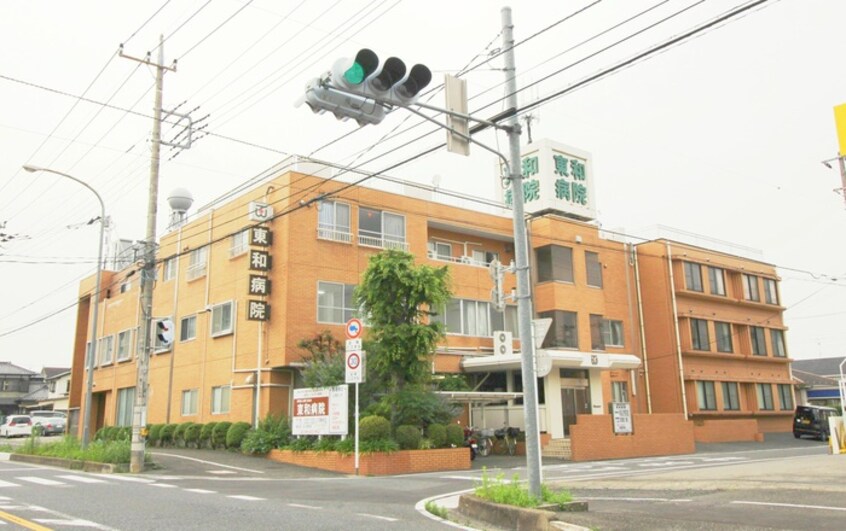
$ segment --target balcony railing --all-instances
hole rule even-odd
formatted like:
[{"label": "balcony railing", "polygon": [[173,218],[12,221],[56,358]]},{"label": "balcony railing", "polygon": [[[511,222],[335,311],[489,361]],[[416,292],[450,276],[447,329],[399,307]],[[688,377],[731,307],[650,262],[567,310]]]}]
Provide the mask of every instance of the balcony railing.
[{"label": "balcony railing", "polygon": [[433,260],[469,265],[484,268],[488,268],[491,262],[477,260],[469,256],[448,256],[439,254],[435,251],[430,250],[427,257]]},{"label": "balcony railing", "polygon": [[339,230],[335,227],[325,226],[319,226],[317,230],[317,238],[319,239],[347,243],[352,243],[352,234],[347,230]]},{"label": "balcony railing", "polygon": [[384,238],[380,235],[374,236],[363,234],[360,232],[358,236],[358,242],[360,246],[388,249],[395,249],[407,251],[409,246],[407,241],[389,238]]}]

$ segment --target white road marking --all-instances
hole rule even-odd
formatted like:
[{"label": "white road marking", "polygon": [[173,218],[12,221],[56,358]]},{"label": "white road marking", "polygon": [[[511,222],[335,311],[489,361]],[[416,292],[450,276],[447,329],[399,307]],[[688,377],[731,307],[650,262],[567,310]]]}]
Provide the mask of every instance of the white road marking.
[{"label": "white road marking", "polygon": [[185,491],[203,494],[213,494],[217,492],[215,491],[209,490],[196,488],[194,489],[184,489]]},{"label": "white road marking", "polygon": [[701,458],[701,461],[706,462],[723,462],[732,461],[747,460],[747,458],[739,457],[721,457],[719,458]]},{"label": "white road marking", "polygon": [[446,476],[440,476],[440,478],[445,479],[451,479],[466,480],[475,481],[479,479],[478,477],[467,476],[453,475],[448,475]]},{"label": "white road marking", "polygon": [[398,519],[378,515],[374,515],[365,513],[356,513],[357,515],[367,517],[378,519],[386,521],[393,522],[398,521]]},{"label": "white road marking", "polygon": [[220,475],[227,474],[236,474],[236,472],[235,471],[225,470],[210,470],[212,471],[207,471],[208,473],[213,474],[222,474]]},{"label": "white road marking", "polygon": [[643,502],[679,502],[683,503],[693,501],[690,499],[681,499],[665,498],[645,497],[641,498],[637,497],[584,497],[580,496],[578,500],[597,501],[620,501]]},{"label": "white road marking", "polygon": [[155,480],[125,475],[121,474],[108,475],[109,479],[113,479],[121,481],[133,482],[150,484],[151,483],[155,483]]},{"label": "white road marking", "polygon": [[33,520],[42,524],[48,524],[54,526],[63,526],[86,527],[103,528],[102,525],[87,520],[79,519],[68,520],[64,519],[42,519],[38,518]]},{"label": "white road marking", "polygon": [[50,486],[57,486],[66,485],[65,483],[45,478],[38,477],[34,476],[25,476],[21,477],[17,477],[16,479],[33,483],[41,485]]},{"label": "white road marking", "polygon": [[786,503],[761,502],[747,501],[741,501],[737,500],[730,503],[735,504],[756,505],[760,506],[783,507],[791,508],[814,509],[824,510],[841,511],[846,512],[846,507],[821,506],[815,505],[794,504]]},{"label": "white road marking", "polygon": [[691,465],[695,463],[692,461],[661,461],[663,462],[641,463],[637,466],[644,467],[665,467],[670,466]]},{"label": "white road marking", "polygon": [[231,495],[226,497],[230,498],[248,501],[262,501],[267,500],[264,498],[256,497],[245,495]]},{"label": "white road marking", "polygon": [[438,499],[438,505],[445,508],[450,509],[457,509],[459,505],[460,495],[454,495]]},{"label": "white road marking", "polygon": [[195,458],[180,455],[156,452],[152,455],[159,455],[189,460],[202,463],[208,465],[236,470],[261,474],[265,473],[262,471],[233,466]]},{"label": "white road marking", "polygon": [[0,501],[11,501],[12,499],[12,498],[4,496],[0,496]]},{"label": "white road marking", "polygon": [[102,479],[95,478],[87,476],[73,475],[61,475],[56,477],[68,480],[75,481],[82,483],[90,484],[105,483],[109,483]]},{"label": "white road marking", "polygon": [[13,483],[0,480],[0,487],[15,487],[20,486],[20,485]]},{"label": "white road marking", "polygon": [[152,486],[164,488],[176,488],[176,485],[163,483],[151,483],[150,486]]},{"label": "white road marking", "polygon": [[317,510],[321,509],[321,507],[305,505],[301,504],[289,503],[288,506],[292,507],[310,509],[317,509]]},{"label": "white road marking", "polygon": [[7,505],[3,504],[5,505],[0,505],[0,509],[7,510],[14,510],[27,508],[25,506],[17,505]]}]

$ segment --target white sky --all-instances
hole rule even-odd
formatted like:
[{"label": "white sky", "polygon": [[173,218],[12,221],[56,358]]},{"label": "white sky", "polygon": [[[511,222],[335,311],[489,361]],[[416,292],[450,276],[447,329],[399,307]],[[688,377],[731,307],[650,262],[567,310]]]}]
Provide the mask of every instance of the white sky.
[{"label": "white sky", "polygon": [[[70,365],[78,281],[95,270],[97,224],[68,228],[96,217],[100,211],[91,193],[67,179],[19,170],[26,163],[54,168],[85,180],[102,195],[113,223],[112,238],[143,239],[146,221],[153,70],[115,55],[121,42],[128,54],[141,57],[164,35],[166,64],[178,57],[178,72],[165,75],[164,108],[195,109],[195,119],[210,114],[207,136],[160,168],[159,236],[168,213],[165,197],[177,186],[192,191],[196,209],[293,153],[354,165],[386,153],[363,167],[378,171],[444,141],[442,131],[395,149],[432,128],[424,124],[391,140],[382,138],[419,121],[398,111],[379,125],[362,128],[293,106],[307,81],[328,69],[334,59],[368,46],[379,54],[427,64],[435,73],[433,88],[445,72],[455,72],[500,46],[500,2],[484,1],[343,0],[330,2],[218,0],[206,4],[206,0],[173,0],[145,25],[165,0],[141,2],[29,0],[0,2],[0,228],[0,234],[17,236],[0,246],[0,359],[32,369]],[[796,358],[843,356],[846,345],[846,253],[842,242],[846,219],[838,172],[819,163],[838,154],[832,107],[846,101],[846,75],[840,67],[846,1],[772,0],[733,21],[539,108],[533,138],[550,138],[593,153],[599,219],[606,228],[624,227],[632,236],[647,235],[644,228],[659,224],[762,250],[764,260],[780,267],[789,354]],[[744,3],[740,0],[603,1],[517,47],[518,89],[559,71],[520,95],[521,105],[539,99]],[[436,174],[442,187],[493,199],[496,184],[494,156],[474,147],[470,158],[439,152],[392,170],[389,175],[429,184]],[[516,41],[521,41],[592,2],[512,1]],[[466,73],[473,111],[487,117],[503,109],[500,59]],[[487,131],[476,139],[505,151],[506,137]],[[567,50],[654,5],[655,9],[574,49]],[[605,51],[599,50],[669,16],[667,20]],[[86,98],[116,107],[108,108],[60,94],[82,95],[90,85]],[[429,103],[443,105],[441,92],[436,92]]]}]

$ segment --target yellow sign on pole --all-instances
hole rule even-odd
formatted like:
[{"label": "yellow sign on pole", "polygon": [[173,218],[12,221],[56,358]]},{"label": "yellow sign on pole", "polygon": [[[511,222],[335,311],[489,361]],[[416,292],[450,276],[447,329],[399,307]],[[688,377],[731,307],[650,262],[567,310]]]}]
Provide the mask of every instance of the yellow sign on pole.
[{"label": "yellow sign on pole", "polygon": [[839,154],[841,157],[846,156],[846,103],[834,107],[835,124],[838,138]]}]

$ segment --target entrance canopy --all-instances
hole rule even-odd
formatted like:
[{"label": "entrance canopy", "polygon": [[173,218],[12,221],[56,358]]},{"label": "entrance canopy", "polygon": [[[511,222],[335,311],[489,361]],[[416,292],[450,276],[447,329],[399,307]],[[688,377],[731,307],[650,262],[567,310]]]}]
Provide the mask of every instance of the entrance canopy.
[{"label": "entrance canopy", "polygon": [[523,397],[523,392],[492,392],[472,391],[468,392],[450,391],[438,391],[434,393],[443,397],[452,402],[459,403],[463,403],[477,405],[483,405],[502,402]]},{"label": "entrance canopy", "polygon": [[[571,368],[594,369],[635,369],[641,365],[641,360],[636,356],[629,354],[614,354],[585,352],[570,350],[538,349],[538,355],[548,355],[553,368]],[[460,364],[465,372],[488,372],[508,370],[521,370],[522,355],[518,353],[509,355],[494,355],[474,357],[465,357]]]}]

